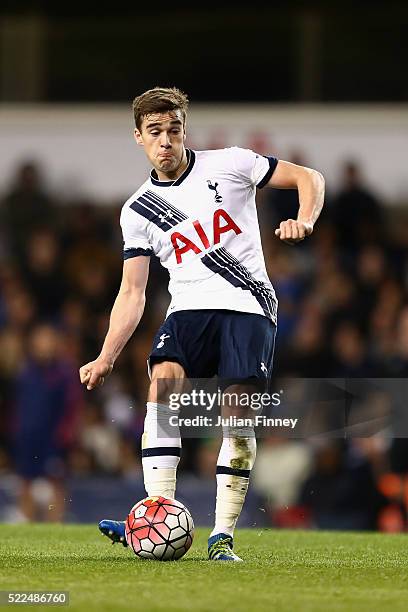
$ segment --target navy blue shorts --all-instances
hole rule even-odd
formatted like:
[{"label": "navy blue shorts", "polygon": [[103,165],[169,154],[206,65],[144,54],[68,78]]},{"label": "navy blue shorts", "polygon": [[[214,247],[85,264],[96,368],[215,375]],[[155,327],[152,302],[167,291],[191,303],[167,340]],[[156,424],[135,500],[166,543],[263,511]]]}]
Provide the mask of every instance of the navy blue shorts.
[{"label": "navy blue shorts", "polygon": [[269,380],[272,368],[276,330],[276,326],[267,318],[261,315],[227,310],[187,310],[173,313],[168,317],[155,335],[149,361],[150,368],[157,362],[169,360],[179,362],[189,378],[210,378],[216,375],[220,378],[237,380],[250,379]]}]

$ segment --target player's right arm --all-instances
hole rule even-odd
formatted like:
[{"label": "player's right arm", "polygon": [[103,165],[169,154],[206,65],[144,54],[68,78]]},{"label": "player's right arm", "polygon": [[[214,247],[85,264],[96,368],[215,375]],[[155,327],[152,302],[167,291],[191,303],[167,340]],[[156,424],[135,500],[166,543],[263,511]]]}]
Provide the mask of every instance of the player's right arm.
[{"label": "player's right arm", "polygon": [[148,277],[150,256],[139,256],[130,258],[124,261],[121,285],[111,312],[109,328],[100,354],[95,360],[86,364],[80,368],[80,381],[90,390],[103,384],[105,377],[111,373],[115,361],[135,330],[143,314],[145,303],[145,293]]}]

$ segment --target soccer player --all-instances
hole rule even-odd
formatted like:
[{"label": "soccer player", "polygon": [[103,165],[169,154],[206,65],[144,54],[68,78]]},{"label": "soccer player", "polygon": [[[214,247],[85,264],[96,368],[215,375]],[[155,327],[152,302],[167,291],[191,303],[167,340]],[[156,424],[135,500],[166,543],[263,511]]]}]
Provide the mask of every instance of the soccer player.
[{"label": "soccer player", "polygon": [[[174,498],[181,447],[180,437],[159,438],[157,432],[158,418],[172,414],[164,392],[159,390],[158,380],[218,377],[238,381],[265,380],[271,373],[277,318],[277,300],[266,271],[262,250],[255,201],[256,189],[266,186],[298,189],[300,205],[297,218],[285,220],[275,232],[279,239],[291,244],[299,242],[311,234],[322,207],[324,196],[324,179],[319,172],[237,147],[206,151],[194,151],[185,147],[188,98],[179,89],[155,87],[134,99],[135,137],[153,167],[148,180],[123,204],[121,223],[124,241],[124,261],[122,282],[111,313],[109,328],[100,355],[80,369],[81,382],[90,390],[102,384],[111,371],[118,356],[138,325],[144,309],[150,257],[155,254],[170,274],[169,291],[172,297],[165,321],[157,332],[148,361],[151,379],[142,442],[142,459],[145,487],[148,495]],[[233,551],[233,532],[244,502],[256,453],[256,441],[252,427],[229,427],[224,436],[217,463],[217,492],[214,528],[208,540],[209,559],[221,561],[242,561]],[[124,522],[105,520],[99,526],[102,532],[114,541],[126,544]]]}]

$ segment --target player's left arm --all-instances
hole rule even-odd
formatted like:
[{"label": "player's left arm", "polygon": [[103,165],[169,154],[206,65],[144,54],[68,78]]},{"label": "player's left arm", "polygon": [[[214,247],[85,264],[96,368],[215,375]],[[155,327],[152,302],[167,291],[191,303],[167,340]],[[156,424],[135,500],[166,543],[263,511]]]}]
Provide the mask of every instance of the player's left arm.
[{"label": "player's left arm", "polygon": [[322,209],[324,201],[325,185],[324,178],[321,173],[316,170],[294,164],[283,160],[279,160],[270,180],[269,179],[268,186],[281,189],[297,189],[299,197],[299,207],[297,219],[288,219],[280,223],[280,227],[275,230],[275,235],[284,241],[290,244],[295,244],[311,234]]}]

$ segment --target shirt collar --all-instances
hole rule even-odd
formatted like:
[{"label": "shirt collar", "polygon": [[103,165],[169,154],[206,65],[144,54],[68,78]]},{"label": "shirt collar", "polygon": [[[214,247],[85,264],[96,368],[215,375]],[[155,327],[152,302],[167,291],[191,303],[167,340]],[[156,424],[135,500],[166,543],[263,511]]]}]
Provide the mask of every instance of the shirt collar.
[{"label": "shirt collar", "polygon": [[190,173],[194,165],[195,161],[195,155],[194,150],[186,149],[187,159],[187,166],[183,173],[174,181],[160,181],[157,174],[156,170],[152,168],[150,175],[150,179],[153,185],[162,187],[179,186],[187,177]]}]

